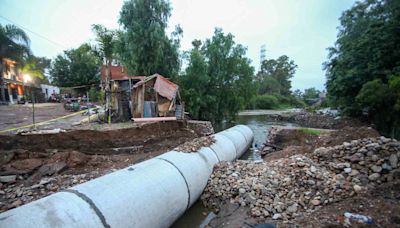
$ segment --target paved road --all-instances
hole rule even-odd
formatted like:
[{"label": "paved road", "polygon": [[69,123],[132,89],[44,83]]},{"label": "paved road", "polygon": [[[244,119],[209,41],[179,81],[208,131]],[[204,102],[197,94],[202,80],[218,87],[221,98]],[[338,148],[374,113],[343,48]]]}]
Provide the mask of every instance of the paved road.
[{"label": "paved road", "polygon": [[[16,105],[0,106],[0,131],[2,130],[24,126],[32,124],[32,104],[27,104],[23,105]],[[35,119],[36,123],[53,119],[59,117],[71,114],[73,112],[67,111],[63,108],[63,104],[59,103],[41,103],[39,104],[35,104]],[[63,128],[68,128],[73,123],[79,121],[83,118],[80,114],[69,118],[58,120],[49,124],[38,127],[40,129]]]}]

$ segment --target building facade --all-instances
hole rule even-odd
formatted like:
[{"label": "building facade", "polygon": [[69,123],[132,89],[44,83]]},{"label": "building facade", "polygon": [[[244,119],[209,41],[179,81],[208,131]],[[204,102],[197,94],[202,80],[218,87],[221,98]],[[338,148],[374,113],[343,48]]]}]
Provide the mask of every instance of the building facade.
[{"label": "building facade", "polygon": [[15,104],[24,97],[24,92],[25,88],[23,78],[18,69],[16,65],[16,62],[10,59],[5,58],[3,61],[3,72],[1,72],[3,76],[0,80],[0,104]]}]

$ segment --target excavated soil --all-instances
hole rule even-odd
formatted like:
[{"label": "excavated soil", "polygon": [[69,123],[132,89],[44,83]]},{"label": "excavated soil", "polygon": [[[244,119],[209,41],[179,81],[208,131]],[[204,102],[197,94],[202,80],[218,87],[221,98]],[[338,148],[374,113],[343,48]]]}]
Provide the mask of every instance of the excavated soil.
[{"label": "excavated soil", "polygon": [[167,149],[197,136],[196,132],[184,126],[184,123],[178,122],[159,122],[136,127],[106,131],[86,130],[79,130],[64,132],[57,134],[25,135],[18,135],[12,136],[0,135],[0,150],[4,150],[23,149],[31,151],[38,151],[48,149],[62,149],[77,150],[84,153],[91,154],[114,154],[115,148],[131,147],[135,147],[142,152],[148,152]]},{"label": "excavated soil", "polygon": [[[300,226],[315,227],[363,227],[400,227],[400,206],[399,202],[400,198],[400,181],[382,184],[374,189],[372,189],[367,192],[324,207],[310,214],[296,218],[293,222]],[[344,212],[351,212],[351,213],[367,215],[373,218],[373,223],[375,224],[370,225],[353,222],[349,225],[344,216]]]},{"label": "excavated soil", "polygon": [[343,142],[347,142],[358,139],[374,137],[378,137],[379,133],[371,127],[367,127],[345,127],[341,129],[330,131],[323,131],[318,135],[310,134],[305,132],[301,129],[295,129],[275,128],[271,129],[267,140],[269,145],[273,145],[278,147],[275,152],[266,154],[264,158],[267,161],[291,156],[297,154],[305,154],[313,152],[317,147],[328,147],[342,144]]},{"label": "excavated soil", "polygon": [[159,122],[128,128],[102,131],[98,130],[75,130],[56,134],[28,135],[14,135],[10,136],[0,135],[0,212],[22,205],[45,196],[114,171],[159,155],[196,138],[212,134],[213,130],[209,122],[186,123],[182,122]]}]

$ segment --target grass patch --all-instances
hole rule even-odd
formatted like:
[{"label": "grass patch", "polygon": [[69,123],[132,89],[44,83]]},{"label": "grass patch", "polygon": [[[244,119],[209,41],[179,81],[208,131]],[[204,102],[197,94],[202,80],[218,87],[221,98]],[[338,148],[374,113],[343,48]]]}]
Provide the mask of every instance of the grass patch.
[{"label": "grass patch", "polygon": [[300,130],[306,134],[315,135],[320,135],[321,133],[321,131],[320,130],[305,128],[303,128]]}]

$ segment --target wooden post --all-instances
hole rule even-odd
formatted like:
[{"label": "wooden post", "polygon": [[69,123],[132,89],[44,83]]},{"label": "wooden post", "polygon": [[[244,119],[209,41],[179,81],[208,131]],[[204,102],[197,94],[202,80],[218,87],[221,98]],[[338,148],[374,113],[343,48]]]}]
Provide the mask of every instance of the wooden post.
[{"label": "wooden post", "polygon": [[143,119],[144,115],[144,109],[145,95],[145,91],[146,87],[145,86],[145,82],[143,83],[142,96],[142,101],[143,99],[142,105],[141,116]]}]

